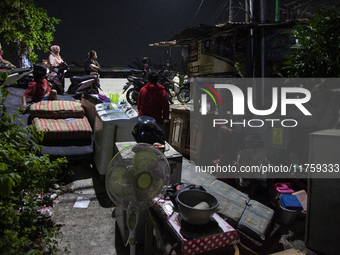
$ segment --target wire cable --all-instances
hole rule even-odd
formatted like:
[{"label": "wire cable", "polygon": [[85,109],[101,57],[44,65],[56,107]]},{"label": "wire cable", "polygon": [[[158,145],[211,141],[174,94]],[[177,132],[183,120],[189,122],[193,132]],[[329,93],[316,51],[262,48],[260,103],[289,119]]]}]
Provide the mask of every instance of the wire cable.
[{"label": "wire cable", "polygon": [[193,23],[193,22],[197,15],[200,10],[201,7],[204,1],[205,0],[202,0],[193,18],[191,22],[191,27]]},{"label": "wire cable", "polygon": [[225,7],[229,0],[225,0],[227,1],[223,2],[217,10],[216,15],[215,13],[214,17],[212,21],[212,25],[214,23],[216,19],[220,14]]},{"label": "wire cable", "polygon": [[[224,9],[228,3],[230,1],[228,0],[227,0],[219,10],[219,11],[215,16],[215,17],[212,22],[212,25],[214,25],[215,21]],[[223,23],[223,18],[222,21]]]}]

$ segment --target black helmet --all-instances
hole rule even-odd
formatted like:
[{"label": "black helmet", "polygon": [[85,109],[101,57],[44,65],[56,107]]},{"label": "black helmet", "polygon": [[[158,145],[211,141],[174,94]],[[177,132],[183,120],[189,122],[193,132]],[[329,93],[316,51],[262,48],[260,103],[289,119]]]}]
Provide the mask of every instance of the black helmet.
[{"label": "black helmet", "polygon": [[143,65],[144,64],[148,63],[148,57],[143,57],[142,60]]},{"label": "black helmet", "polygon": [[160,127],[154,122],[149,120],[142,120],[144,121],[139,121],[135,126],[132,131],[132,134],[134,138],[137,143],[146,143],[150,144],[159,143],[164,145],[165,143],[165,137],[164,133]]}]

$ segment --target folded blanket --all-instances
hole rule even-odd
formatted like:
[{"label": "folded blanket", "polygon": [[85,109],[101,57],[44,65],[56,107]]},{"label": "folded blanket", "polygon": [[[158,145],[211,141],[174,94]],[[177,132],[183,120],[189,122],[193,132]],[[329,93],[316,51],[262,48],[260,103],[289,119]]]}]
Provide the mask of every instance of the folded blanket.
[{"label": "folded blanket", "polygon": [[78,118],[82,118],[85,116],[85,112],[80,103],[79,102],[63,100],[45,100],[32,104],[30,108],[30,114],[32,119],[36,118],[35,117],[47,119],[55,119]]},{"label": "folded blanket", "polygon": [[91,140],[92,129],[86,117],[80,118],[56,119],[51,119],[37,118],[37,117],[33,119],[33,123],[38,131],[42,131],[46,134],[44,136],[44,140],[54,140],[58,141],[63,140],[78,140],[85,139]]}]

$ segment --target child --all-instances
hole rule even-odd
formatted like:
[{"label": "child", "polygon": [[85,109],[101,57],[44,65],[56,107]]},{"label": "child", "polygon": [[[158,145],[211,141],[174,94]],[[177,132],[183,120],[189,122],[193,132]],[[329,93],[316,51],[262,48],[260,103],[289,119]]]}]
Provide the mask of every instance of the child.
[{"label": "child", "polygon": [[47,59],[42,59],[41,62],[41,64],[47,68],[47,74],[50,72],[50,70],[49,72],[50,66]]},{"label": "child", "polygon": [[25,92],[22,97],[22,107],[20,107],[24,110],[29,110],[29,106],[27,106],[27,103],[26,98],[28,97],[32,99],[32,102],[38,102],[42,100],[56,100],[57,98],[57,94],[56,90],[52,89],[51,89],[50,85],[46,79],[47,69],[46,67],[40,64],[36,64],[38,65],[35,65],[33,71],[34,81],[29,83],[28,86],[27,90]]}]

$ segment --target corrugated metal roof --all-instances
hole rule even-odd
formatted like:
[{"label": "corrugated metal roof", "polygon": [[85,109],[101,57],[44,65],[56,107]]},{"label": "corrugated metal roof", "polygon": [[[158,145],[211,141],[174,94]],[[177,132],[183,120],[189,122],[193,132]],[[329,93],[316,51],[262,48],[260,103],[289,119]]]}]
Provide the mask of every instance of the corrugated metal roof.
[{"label": "corrugated metal roof", "polygon": [[281,22],[264,23],[244,22],[236,22],[230,23],[220,24],[213,26],[206,25],[202,24],[196,27],[192,27],[185,29],[178,34],[170,38],[169,41],[154,43],[149,44],[149,46],[168,47],[181,46],[188,45],[193,42],[200,39],[204,38],[208,38],[215,34],[222,32],[230,31],[234,29],[238,29],[254,27],[273,26],[280,26],[278,27],[288,26],[292,24],[292,20],[300,20],[314,15],[320,10],[325,10],[335,8],[340,11],[340,6],[335,7],[334,0],[308,0],[310,1],[302,0],[280,0],[280,12],[286,16],[288,20]]},{"label": "corrugated metal roof", "polygon": [[187,28],[178,34],[169,39],[174,40],[178,43],[184,44],[192,42],[194,40],[201,38],[206,38],[219,31],[221,29],[220,28],[213,26],[203,25],[203,24],[196,27]]},{"label": "corrugated metal roof", "polygon": [[[170,46],[180,46],[187,45],[191,43],[200,39],[207,38],[219,33],[229,32],[233,30],[238,30],[247,28],[251,28],[267,26],[267,27],[272,26],[279,26],[277,27],[289,26],[290,22],[263,23],[264,24],[258,23],[234,22],[236,23],[230,23],[220,24],[215,26],[201,25],[197,27],[188,28],[184,30],[178,34],[170,38],[171,42],[175,41],[175,44],[163,44]],[[156,43],[149,46],[161,46]]]}]

